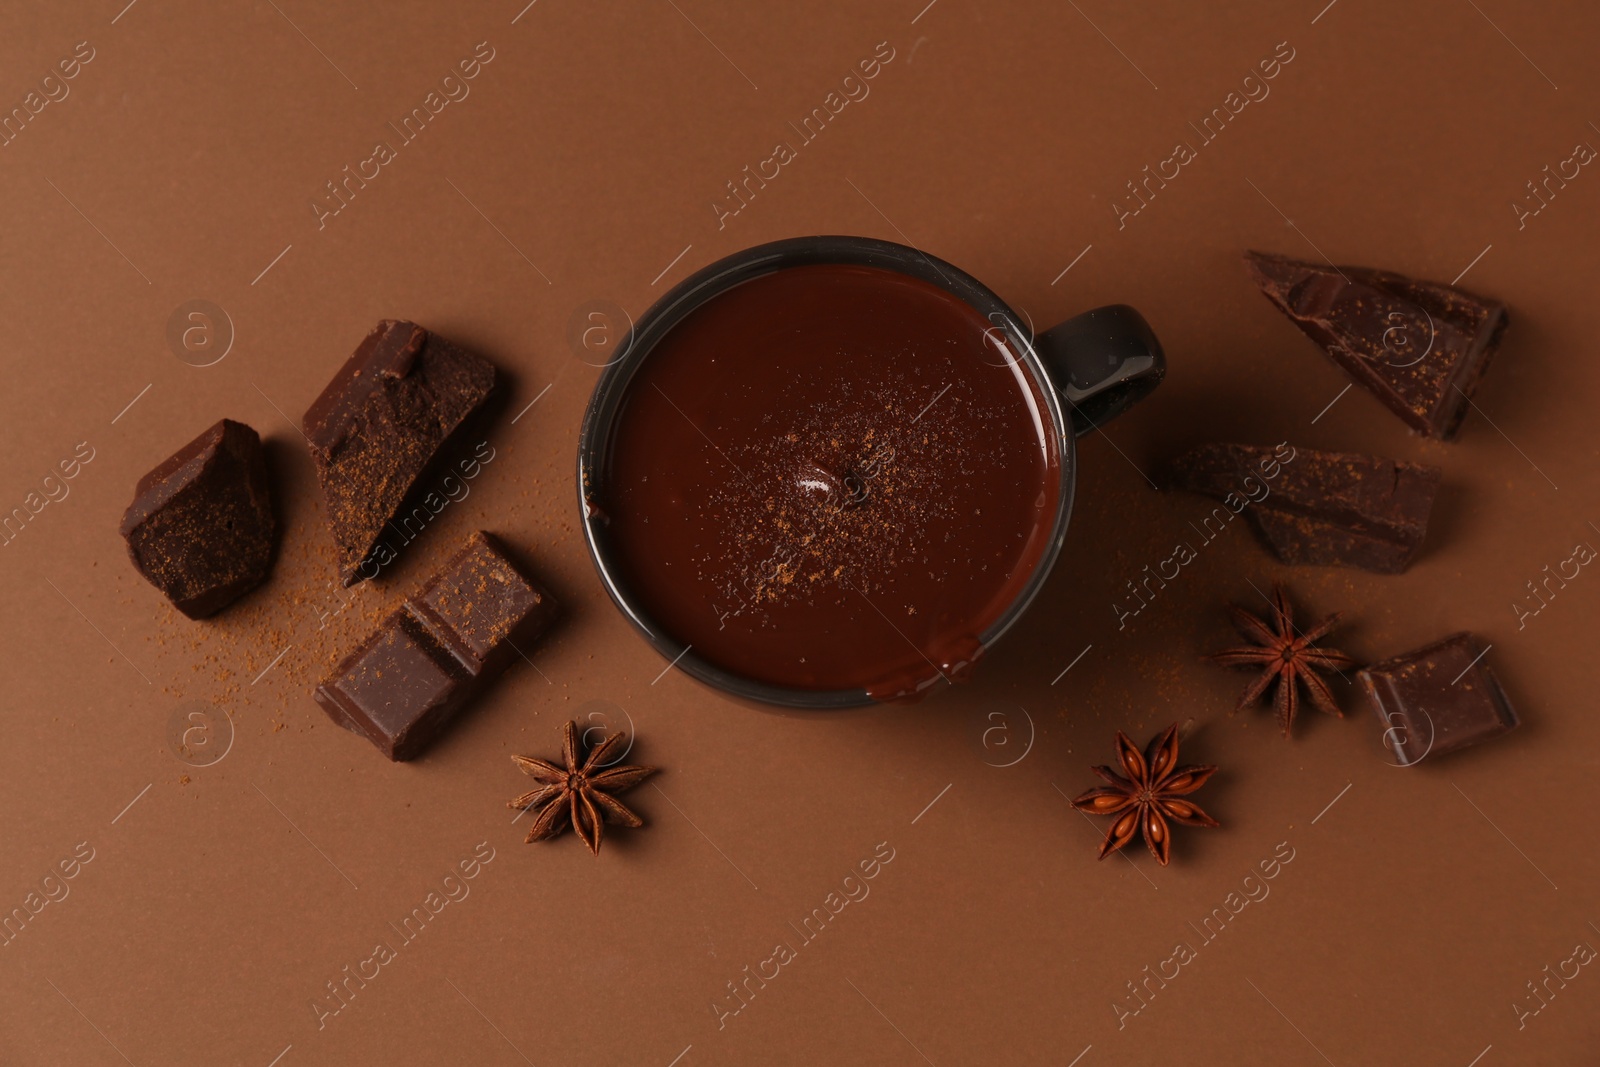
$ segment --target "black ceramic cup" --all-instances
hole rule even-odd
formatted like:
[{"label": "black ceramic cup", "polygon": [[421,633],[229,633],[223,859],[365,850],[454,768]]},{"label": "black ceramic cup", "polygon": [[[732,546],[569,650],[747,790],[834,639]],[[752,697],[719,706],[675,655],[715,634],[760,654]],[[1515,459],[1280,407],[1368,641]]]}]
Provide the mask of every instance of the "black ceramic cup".
[{"label": "black ceramic cup", "polygon": [[643,636],[671,664],[700,681],[731,696],[765,705],[806,710],[838,709],[874,703],[866,689],[816,690],[773,685],[706,661],[661,626],[627,587],[608,545],[608,517],[596,501],[604,496],[618,416],[628,384],[664,337],[690,313],[726,290],[756,277],[793,267],[826,264],[858,265],[901,273],[940,287],[971,306],[991,323],[996,351],[1023,367],[1047,402],[1048,426],[1059,452],[1059,490],[1053,525],[1045,550],[1008,608],[978,636],[985,650],[1015,624],[1041,589],[1061,549],[1070,516],[1077,467],[1074,440],[1123,412],[1154,389],[1165,375],[1163,348],[1142,316],[1130,306],[1112,305],[1089,311],[1036,335],[1004,301],[972,276],[917,249],[880,240],[847,236],[817,236],[783,240],[750,248],[707,266],[676,285],[635,322],[601,373],[583,420],[579,444],[579,491],[584,533],[601,580],[612,600]]}]

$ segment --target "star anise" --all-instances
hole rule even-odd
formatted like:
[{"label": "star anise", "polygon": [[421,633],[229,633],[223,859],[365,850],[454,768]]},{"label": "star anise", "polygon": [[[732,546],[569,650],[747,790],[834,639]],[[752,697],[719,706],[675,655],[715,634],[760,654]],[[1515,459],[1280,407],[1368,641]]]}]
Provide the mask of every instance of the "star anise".
[{"label": "star anise", "polygon": [[1118,759],[1126,777],[1119,775],[1106,766],[1094,766],[1092,770],[1110,785],[1089,790],[1072,801],[1073,808],[1092,814],[1117,816],[1099,850],[1101,859],[1127,845],[1139,830],[1153,857],[1163,866],[1169,863],[1171,831],[1168,820],[1190,826],[1215,827],[1221,825],[1191,801],[1179,799],[1201,787],[1218,768],[1209,765],[1177,767],[1179,745],[1175,723],[1151,741],[1143,754],[1125,734],[1118,730],[1116,740]]},{"label": "star anise", "polygon": [[1235,626],[1246,639],[1255,643],[1255,647],[1229,649],[1210,655],[1210,659],[1223,665],[1261,668],[1261,675],[1247,687],[1234,710],[1238,711],[1257,701],[1276,681],[1275,708],[1287,739],[1299,706],[1299,688],[1302,683],[1315,707],[1340,718],[1342,713],[1329,686],[1318,672],[1354,667],[1357,661],[1340,651],[1316,647],[1314,642],[1330,633],[1342,614],[1333,613],[1303,633],[1297,633],[1291,604],[1282,585],[1274,585],[1271,625],[1240,605],[1229,605]]},{"label": "star anise", "polygon": [[593,854],[598,854],[606,818],[631,827],[644,826],[642,819],[612,795],[629,789],[657,770],[648,766],[606,766],[606,762],[623,744],[627,734],[620,732],[604,737],[580,763],[577,723],[570,721],[564,727],[564,768],[540,758],[515,755],[511,757],[519,768],[536,779],[540,787],[509,802],[509,808],[538,809],[526,842],[556,837],[571,825]]}]

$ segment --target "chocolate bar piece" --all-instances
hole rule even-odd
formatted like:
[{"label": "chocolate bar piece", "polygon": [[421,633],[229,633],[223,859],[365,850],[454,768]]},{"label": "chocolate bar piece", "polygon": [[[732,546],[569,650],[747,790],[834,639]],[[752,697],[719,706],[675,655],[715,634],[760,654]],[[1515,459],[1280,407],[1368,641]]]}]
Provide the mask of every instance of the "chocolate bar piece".
[{"label": "chocolate bar piece", "polygon": [[491,537],[478,531],[440,573],[404,603],[315,690],[314,698],[337,724],[368,737],[391,761],[409,760],[422,752],[468,702],[502,671],[519,651],[519,642],[533,642],[548,626],[557,611],[552,597],[520,572]]},{"label": "chocolate bar piece", "polygon": [[1244,510],[1273,554],[1284,563],[1351,566],[1379,573],[1403,572],[1421,548],[1442,475],[1438,468],[1360,454],[1319,451],[1282,445],[1272,447],[1217,443],[1199,446],[1178,458],[1171,468],[1170,483],[1176,487],[1226,499],[1231,495],[1251,502]]},{"label": "chocolate bar piece", "polygon": [[1486,650],[1475,635],[1462,631],[1426,647],[1366,667],[1357,674],[1358,682],[1385,728],[1384,741],[1401,765],[1411,766],[1432,755],[1437,755],[1493,739],[1517,727],[1519,719],[1483,658]]},{"label": "chocolate bar piece", "polygon": [[1454,437],[1474,391],[1508,322],[1505,306],[1451,286],[1415,280],[1384,271],[1308,263],[1250,251],[1246,256],[1247,268],[1264,294],[1334,361],[1420,435],[1442,439]]},{"label": "chocolate bar piece", "polygon": [[306,412],[304,427],[328,511],[327,520],[339,551],[339,571],[345,586],[375,575],[384,561],[373,554],[381,537],[435,459],[460,427],[485,404],[495,386],[496,372],[490,363],[410,322],[384,320],[371,332]]},{"label": "chocolate bar piece", "polygon": [[212,615],[264,581],[271,570],[276,527],[262,446],[257,431],[244,424],[223,418],[139,480],[134,499],[119,525],[136,569],[186,616],[197,619]]}]

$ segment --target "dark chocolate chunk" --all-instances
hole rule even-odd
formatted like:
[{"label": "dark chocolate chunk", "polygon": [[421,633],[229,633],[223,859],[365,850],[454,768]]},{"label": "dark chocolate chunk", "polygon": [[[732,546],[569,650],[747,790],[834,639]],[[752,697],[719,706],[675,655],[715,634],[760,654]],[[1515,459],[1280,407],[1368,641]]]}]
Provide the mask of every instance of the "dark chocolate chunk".
[{"label": "dark chocolate chunk", "polygon": [[1170,481],[1173,486],[1237,502],[1250,501],[1244,510],[1270,549],[1284,563],[1351,566],[1380,573],[1400,573],[1419,553],[1442,474],[1437,468],[1362,454],[1327,452],[1281,445],[1273,447],[1218,443],[1199,446],[1179,457],[1172,466]]},{"label": "dark chocolate chunk", "polygon": [[404,603],[315,690],[315,699],[336,723],[369,738],[390,760],[408,760],[419,754],[478,692],[496,677],[521,650],[520,642],[532,643],[548,626],[557,611],[554,600],[520,571],[490,536],[478,531],[440,573]]},{"label": "dark chocolate chunk", "polygon": [[328,510],[327,520],[339,551],[339,572],[346,585],[374,576],[385,561],[374,554],[380,538],[435,459],[461,426],[486,403],[496,383],[493,365],[413,323],[386,319],[375,327],[304,415],[304,428]]},{"label": "dark chocolate chunk", "polygon": [[1453,438],[1507,322],[1505,306],[1448,285],[1414,280],[1389,272],[1353,267],[1332,267],[1253,252],[1246,254],[1246,265],[1262,292],[1334,361],[1420,435],[1444,439]]},{"label": "dark chocolate chunk", "polygon": [[1412,765],[1431,755],[1437,755],[1493,739],[1517,727],[1519,719],[1483,658],[1486,650],[1475,635],[1462,631],[1426,647],[1366,667],[1357,674],[1358,682],[1385,728],[1384,741],[1401,765]]},{"label": "dark chocolate chunk", "polygon": [[224,418],[143,477],[119,527],[137,570],[186,616],[197,619],[212,615],[264,581],[271,570],[276,527],[262,446],[257,431],[244,424]]}]

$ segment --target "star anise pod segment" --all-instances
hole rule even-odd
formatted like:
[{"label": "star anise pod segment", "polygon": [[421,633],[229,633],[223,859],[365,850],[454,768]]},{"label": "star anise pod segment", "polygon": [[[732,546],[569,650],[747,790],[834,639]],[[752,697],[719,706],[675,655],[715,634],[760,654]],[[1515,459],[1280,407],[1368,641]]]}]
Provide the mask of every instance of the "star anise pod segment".
[{"label": "star anise pod segment", "polygon": [[577,723],[570,721],[564,726],[563,767],[541,758],[515,755],[511,758],[521,770],[534,778],[539,787],[511,801],[507,807],[533,810],[536,817],[526,840],[530,842],[556,837],[570,826],[597,856],[606,820],[632,827],[644,826],[643,820],[613,795],[633,787],[657,770],[649,766],[605,766],[624,744],[627,734],[620,732],[606,736],[581,759]]},{"label": "star anise pod segment", "polygon": [[1223,650],[1207,658],[1224,665],[1260,669],[1261,673],[1245,690],[1234,711],[1256,703],[1275,683],[1274,706],[1287,738],[1299,707],[1299,692],[1302,685],[1317,709],[1342,718],[1336,699],[1322,674],[1354,667],[1358,661],[1340,651],[1315,646],[1315,642],[1330,633],[1342,615],[1334,612],[1303,633],[1296,630],[1293,611],[1286,589],[1276,584],[1273,589],[1271,623],[1238,605],[1229,605],[1235,627],[1253,646]]},{"label": "star anise pod segment", "polygon": [[1072,801],[1073,808],[1095,815],[1117,816],[1099,849],[1101,859],[1130,843],[1136,832],[1141,834],[1152,855],[1163,867],[1169,863],[1171,838],[1170,822],[1203,827],[1217,827],[1221,825],[1190,800],[1181,799],[1201,787],[1218,768],[1212,765],[1177,767],[1179,748],[1177,723],[1172,725],[1151,741],[1143,753],[1121,730],[1116,737],[1117,756],[1123,775],[1102,764],[1091,769],[1109,785],[1087,791]]}]

